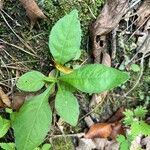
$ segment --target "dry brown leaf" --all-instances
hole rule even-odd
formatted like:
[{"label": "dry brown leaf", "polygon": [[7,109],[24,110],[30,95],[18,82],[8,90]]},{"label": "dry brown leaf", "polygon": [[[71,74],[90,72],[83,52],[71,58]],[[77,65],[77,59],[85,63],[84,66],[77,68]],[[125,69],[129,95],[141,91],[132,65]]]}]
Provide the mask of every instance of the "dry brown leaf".
[{"label": "dry brown leaf", "polygon": [[9,98],[4,92],[0,86],[0,100],[2,101],[1,105],[3,103],[7,105],[9,107],[11,107],[11,102]]},{"label": "dry brown leaf", "polygon": [[110,136],[112,132],[112,126],[111,125],[113,124],[109,123],[97,123],[93,125],[92,125],[89,130],[85,136],[85,138],[92,138],[90,139],[97,138],[106,138],[110,137]]},{"label": "dry brown leaf", "polygon": [[25,101],[29,99],[31,97],[36,95],[38,93],[31,94],[33,93],[15,93],[12,98],[12,104],[11,105],[12,109],[17,110],[18,111],[22,105],[23,105]]},{"label": "dry brown leaf", "polygon": [[107,65],[105,66],[111,67],[111,59],[110,55],[106,52],[103,52],[102,64]]},{"label": "dry brown leaf", "polygon": [[117,26],[120,21],[122,17],[126,12],[128,7],[128,0],[107,0],[107,1],[102,10],[100,15],[98,17],[95,23],[94,24],[93,28],[93,32],[92,32],[94,37],[100,35],[98,36],[105,35],[111,31]]},{"label": "dry brown leaf", "polygon": [[120,107],[111,118],[108,118],[110,119],[106,122],[110,123],[117,122],[121,120],[124,116],[123,111],[124,113],[125,108],[124,110],[124,107]]},{"label": "dry brown leaf", "polygon": [[15,93],[12,98],[12,105],[11,106],[13,110],[17,110],[18,111],[23,104],[26,98],[26,94],[20,93]]},{"label": "dry brown leaf", "polygon": [[142,26],[145,21],[149,16],[150,18],[150,0],[144,0],[143,4],[140,6],[137,12],[138,18],[137,26],[140,26],[138,27]]},{"label": "dry brown leaf", "polygon": [[121,135],[125,135],[125,128],[124,128],[122,123],[118,122],[114,124],[112,124],[112,132],[110,136],[111,139],[115,140],[117,136],[121,134]]},{"label": "dry brown leaf", "polygon": [[0,108],[4,108],[5,106],[5,105],[0,98]]},{"label": "dry brown leaf", "polygon": [[46,17],[42,11],[38,6],[35,1],[36,0],[20,0],[21,3],[25,9],[28,17],[30,18],[31,22],[31,26],[35,26],[34,25],[38,19],[42,19],[46,18]]}]

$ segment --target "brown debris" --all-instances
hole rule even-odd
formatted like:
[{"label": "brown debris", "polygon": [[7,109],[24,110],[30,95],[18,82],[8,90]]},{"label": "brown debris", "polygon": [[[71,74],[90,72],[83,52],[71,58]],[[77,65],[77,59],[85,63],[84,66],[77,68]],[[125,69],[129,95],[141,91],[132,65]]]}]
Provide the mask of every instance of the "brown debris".
[{"label": "brown debris", "polygon": [[107,52],[103,52],[102,64],[107,65],[105,66],[111,67],[111,60],[110,56]]},{"label": "brown debris", "polygon": [[42,19],[46,18],[46,17],[42,11],[38,6],[35,1],[36,0],[20,0],[21,3],[25,9],[28,17],[30,18],[31,22],[31,26],[33,27],[35,23],[36,23],[38,19]]},{"label": "brown debris", "polygon": [[12,102],[11,106],[13,110],[17,110],[18,111],[23,104],[26,98],[26,94],[20,93],[15,93],[12,98]]},{"label": "brown debris", "polygon": [[118,122],[114,122],[116,123],[97,123],[92,125],[89,130],[85,135],[85,138],[91,138],[89,139],[100,138],[112,138],[110,139],[115,140],[117,136],[121,134],[124,135],[125,135],[125,128],[124,128],[122,123]]},{"label": "brown debris", "polygon": [[5,105],[0,98],[0,108],[4,108],[5,106]]},{"label": "brown debris", "polygon": [[125,135],[125,128],[124,128],[122,123],[118,122],[114,124],[112,124],[112,131],[110,137],[111,139],[115,140],[116,139],[118,135]]},{"label": "brown debris", "polygon": [[137,12],[138,18],[137,26],[139,27],[143,25],[143,24],[147,19],[148,18],[150,17],[150,0],[144,0],[143,4],[140,6]]},{"label": "brown debris", "polygon": [[0,99],[1,103],[0,101],[0,106],[4,106],[2,105],[4,104],[9,107],[11,107],[11,102],[9,98],[4,92],[0,86]]},{"label": "brown debris", "polygon": [[124,116],[123,112],[126,110],[122,107],[120,107],[111,118],[108,118],[110,119],[106,122],[111,123],[116,122],[121,120]]},{"label": "brown debris", "polygon": [[89,130],[85,135],[85,136],[83,137],[92,139],[99,138],[111,138],[112,140],[116,140],[116,137],[121,134],[124,135],[125,135],[126,131],[126,128],[124,127],[122,122],[120,121],[123,119],[124,115],[123,116],[124,108],[122,107],[120,108],[116,111],[116,112],[107,122],[103,123],[95,123],[94,125],[94,122],[92,120],[90,116],[89,116],[84,119],[86,123],[90,129]]},{"label": "brown debris", "polygon": [[37,95],[37,93],[16,93],[14,94],[13,94],[11,107],[13,108],[11,109],[18,111],[24,103],[26,101],[33,96]]},{"label": "brown debris", "polygon": [[112,127],[110,123],[97,123],[93,125],[92,125],[89,130],[87,134],[86,133],[85,138],[92,138],[90,139],[97,138],[107,138],[111,135],[112,131]]},{"label": "brown debris", "polygon": [[97,19],[93,26],[93,35],[95,36],[99,35],[100,36],[105,35],[109,33],[111,31],[117,26],[120,21],[122,17],[126,12],[128,7],[128,0],[107,0],[107,1],[100,14],[97,18]]}]

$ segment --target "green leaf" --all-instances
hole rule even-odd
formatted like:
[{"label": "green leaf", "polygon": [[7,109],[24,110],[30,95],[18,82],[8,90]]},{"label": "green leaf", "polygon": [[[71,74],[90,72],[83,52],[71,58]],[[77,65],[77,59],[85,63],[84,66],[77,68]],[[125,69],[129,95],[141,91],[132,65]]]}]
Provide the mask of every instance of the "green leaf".
[{"label": "green leaf", "polygon": [[14,111],[10,108],[5,108],[5,111],[10,114]]},{"label": "green leaf", "polygon": [[16,84],[19,89],[25,91],[32,92],[40,90],[44,85],[45,84],[44,80],[43,80],[45,76],[41,73],[37,71],[31,71],[29,72],[28,72],[24,74],[18,79],[17,84]]},{"label": "green leaf", "polygon": [[15,150],[15,143],[0,143],[0,147],[4,150]]},{"label": "green leaf", "polygon": [[50,150],[51,146],[51,144],[45,144],[42,146],[42,150]]},{"label": "green leaf", "polygon": [[133,138],[134,138],[141,134],[146,136],[150,136],[150,125],[149,125],[143,121],[135,121],[137,122],[133,122],[131,126],[131,134]]},{"label": "green leaf", "polygon": [[139,65],[135,64],[132,64],[131,67],[132,71],[137,72],[141,71],[140,70],[140,69]]},{"label": "green leaf", "polygon": [[31,150],[37,147],[41,144],[50,128],[52,120],[52,113],[49,105],[48,100],[50,93],[51,90],[53,86],[52,84],[48,89],[41,94],[37,96],[35,96],[26,101],[17,114],[15,114],[14,120],[12,123],[14,131],[15,137],[15,141],[17,149],[18,150]]},{"label": "green leaf", "polygon": [[10,121],[6,119],[3,119],[0,115],[0,138],[1,138],[6,134],[10,127]]},{"label": "green leaf", "polygon": [[61,89],[61,84],[58,89],[58,90],[55,101],[55,107],[57,112],[60,116],[65,121],[71,125],[74,126],[76,125],[78,120],[79,114],[79,106],[78,102],[76,98],[70,91],[64,90],[63,89],[62,87]]},{"label": "green leaf", "polygon": [[148,111],[147,112],[146,107],[140,106],[138,106],[134,111],[135,116],[137,117],[144,118],[146,114]]},{"label": "green leaf", "polygon": [[66,82],[71,85],[75,87],[83,92],[90,93],[98,93],[109,90],[123,83],[128,80],[129,77],[127,73],[122,72],[113,68],[111,68],[101,64],[90,64],[79,68],[79,69],[74,70],[72,73],[59,77],[58,79],[62,81]]},{"label": "green leaf", "polygon": [[69,84],[65,82],[61,81],[60,80],[59,85],[61,85],[61,89],[64,90],[70,91],[72,93],[76,91],[76,88]]},{"label": "green leaf", "polygon": [[78,17],[78,12],[77,10],[73,10],[71,13],[66,15],[57,22],[52,29],[50,34],[49,41],[49,47],[52,54],[56,62],[60,64],[63,64],[75,58],[77,58],[76,59],[80,57],[80,52],[81,34],[80,23]]},{"label": "green leaf", "polygon": [[126,136],[120,135],[116,137],[118,138],[116,139],[120,146],[120,150],[129,150],[129,143],[125,137]]},{"label": "green leaf", "polygon": [[134,117],[133,119],[134,115],[133,111],[129,110],[124,110],[126,111],[122,113],[125,115],[124,120],[124,124],[127,125],[131,125],[134,119]]},{"label": "green leaf", "polygon": [[32,150],[41,150],[41,148],[39,147],[37,147]]}]

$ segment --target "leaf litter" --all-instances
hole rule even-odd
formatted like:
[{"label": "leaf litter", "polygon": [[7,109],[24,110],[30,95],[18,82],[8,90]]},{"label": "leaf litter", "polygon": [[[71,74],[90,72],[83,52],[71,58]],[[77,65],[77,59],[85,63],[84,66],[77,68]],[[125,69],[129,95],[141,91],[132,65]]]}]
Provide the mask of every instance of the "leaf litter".
[{"label": "leaf litter", "polygon": [[20,2],[25,9],[26,11],[27,16],[30,18],[31,23],[31,27],[33,27],[39,18],[40,19],[45,19],[46,17],[35,1],[36,0],[20,0]]},{"label": "leaf litter", "polygon": [[[101,16],[98,16],[97,20],[93,25],[92,32],[93,48],[94,62],[96,63],[100,63],[104,64],[108,66],[111,66],[113,60],[112,60],[110,51],[107,48],[107,40],[106,38],[108,34],[118,26],[118,24],[128,9],[128,2],[124,0],[120,1],[112,1],[108,0],[103,9],[100,15]],[[100,138],[112,136],[110,135],[108,131],[112,131],[114,135],[112,139],[115,139],[116,135],[120,133],[120,127],[122,127],[122,125],[119,121],[123,117],[121,113],[123,111],[120,111],[118,116],[116,116],[120,119],[111,119],[104,123],[101,123],[93,124],[92,127],[94,131],[91,131],[99,134],[96,132],[100,129],[100,135],[102,134],[102,136],[99,136],[95,139],[94,137],[97,137],[97,135],[92,137],[92,136],[89,138],[94,138],[94,142],[90,139],[83,138],[79,139],[79,146],[76,148],[83,149],[95,149],[93,148],[102,149],[109,149],[110,150],[113,146],[118,148],[118,144],[117,146],[112,142],[111,142],[106,139],[102,139]],[[27,6],[28,4],[23,4],[26,1],[22,2],[20,0],[26,10],[27,14],[31,21],[31,25],[34,25],[37,21],[38,18],[45,18],[45,16],[43,13],[36,4],[35,8],[39,8],[34,12],[37,12],[36,16],[33,12],[34,9],[30,10],[31,6],[35,6],[34,5],[30,5],[33,1]],[[143,26],[144,29],[143,23],[149,16],[149,8],[147,4],[149,4],[149,0],[145,0],[144,2],[139,8],[137,12],[138,18],[137,26]],[[97,94],[101,100],[96,101],[92,107],[96,105],[100,102],[103,101],[108,93],[103,93],[101,94]],[[146,51],[146,47],[145,47],[138,52],[142,53]],[[20,107],[16,106],[18,107],[14,107],[15,109],[19,109]],[[62,66],[61,65],[61,69],[66,69]],[[67,69],[68,70],[63,73],[65,73],[69,71],[67,67]],[[145,140],[146,141],[145,145],[149,142]],[[98,147],[98,144],[102,146]],[[149,39],[147,43],[149,44]],[[22,96],[21,94],[21,98],[25,96]],[[145,41],[145,39],[141,41]],[[116,122],[115,120],[117,120],[117,124]],[[96,147],[95,143],[97,143]],[[0,3],[1,5],[1,0]],[[119,132],[118,130],[119,127]]]}]

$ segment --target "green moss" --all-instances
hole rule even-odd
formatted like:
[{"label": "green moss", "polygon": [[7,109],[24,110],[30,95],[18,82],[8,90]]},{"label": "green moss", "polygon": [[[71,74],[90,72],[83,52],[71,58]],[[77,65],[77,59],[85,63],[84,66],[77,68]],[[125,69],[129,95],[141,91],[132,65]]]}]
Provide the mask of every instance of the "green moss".
[{"label": "green moss", "polygon": [[67,137],[66,138],[66,139],[62,137],[63,138],[58,138],[53,140],[52,147],[53,150],[74,150],[74,146],[73,146],[71,138]]}]

